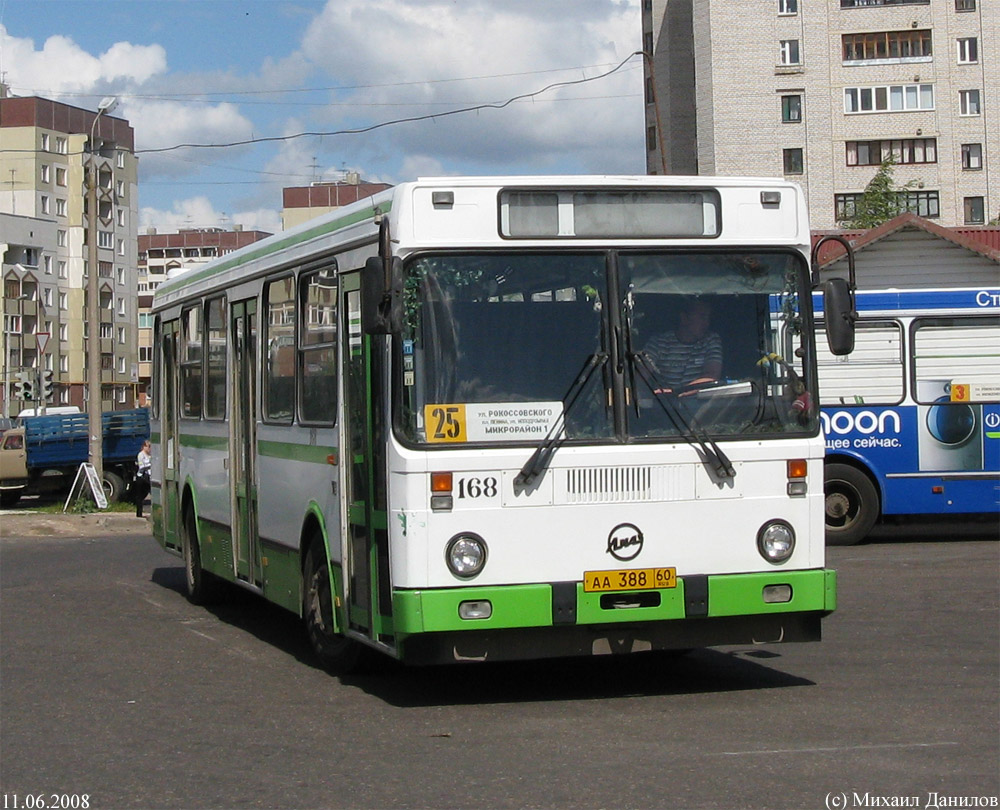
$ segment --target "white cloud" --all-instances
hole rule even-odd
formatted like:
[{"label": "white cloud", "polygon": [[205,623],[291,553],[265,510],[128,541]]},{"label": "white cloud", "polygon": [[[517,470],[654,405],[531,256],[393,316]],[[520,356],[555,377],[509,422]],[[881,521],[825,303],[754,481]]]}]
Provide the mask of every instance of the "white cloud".
[{"label": "white cloud", "polygon": [[151,227],[160,232],[173,232],[180,229],[201,228],[217,228],[230,229],[235,225],[241,225],[244,230],[259,230],[275,233],[281,231],[280,214],[275,210],[263,208],[252,210],[233,212],[225,212],[217,209],[207,197],[199,196],[175,201],[171,210],[161,210],[151,207],[141,207],[140,212],[140,233]]},{"label": "white cloud", "polygon": [[103,53],[96,56],[88,53],[67,36],[50,36],[37,51],[33,39],[10,36],[4,27],[0,25],[0,67],[5,73],[14,93],[21,95],[41,94],[51,97],[64,93],[90,92],[103,83],[118,82],[143,83],[152,77],[167,72],[166,52],[161,45],[135,45],[124,42],[116,43]]},{"label": "white cloud", "polygon": [[[329,0],[303,37],[302,53],[342,85],[366,85],[363,89],[334,95],[338,105],[330,107],[334,125],[369,123],[505,100],[555,83],[594,77],[622,62],[641,45],[638,4],[608,0],[582,0],[572,3],[498,2],[476,0],[459,4],[437,0]],[[416,153],[439,161],[446,171],[643,171],[643,114],[641,61],[636,56],[621,72],[597,81],[558,88],[499,110],[486,110],[390,127],[356,139],[342,138],[343,147],[371,161]]]}]

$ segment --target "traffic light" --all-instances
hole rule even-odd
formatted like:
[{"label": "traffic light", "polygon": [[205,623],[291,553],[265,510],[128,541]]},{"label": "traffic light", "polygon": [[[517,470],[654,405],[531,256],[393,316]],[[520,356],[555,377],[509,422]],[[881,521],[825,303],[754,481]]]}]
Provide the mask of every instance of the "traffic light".
[{"label": "traffic light", "polygon": [[16,398],[26,401],[33,400],[35,395],[32,372],[18,372],[17,376],[19,381],[15,383],[15,389],[14,394]]},{"label": "traffic light", "polygon": [[40,383],[41,390],[39,396],[40,400],[44,402],[48,402],[52,400],[53,386],[53,370],[45,370],[40,375],[41,385]]}]

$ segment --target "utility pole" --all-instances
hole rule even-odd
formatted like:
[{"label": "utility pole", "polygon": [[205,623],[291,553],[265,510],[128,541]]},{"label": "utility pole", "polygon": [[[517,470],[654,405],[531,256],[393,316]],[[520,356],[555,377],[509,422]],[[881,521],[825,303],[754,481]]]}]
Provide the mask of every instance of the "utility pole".
[{"label": "utility pole", "polygon": [[101,115],[114,109],[118,100],[114,96],[101,100],[90,130],[90,158],[88,192],[89,219],[88,224],[88,294],[87,309],[88,321],[87,370],[89,450],[89,460],[95,470],[99,481],[103,481],[102,373],[100,343],[100,292],[98,246],[98,202],[97,193],[98,175],[96,159],[95,136],[97,125]]}]

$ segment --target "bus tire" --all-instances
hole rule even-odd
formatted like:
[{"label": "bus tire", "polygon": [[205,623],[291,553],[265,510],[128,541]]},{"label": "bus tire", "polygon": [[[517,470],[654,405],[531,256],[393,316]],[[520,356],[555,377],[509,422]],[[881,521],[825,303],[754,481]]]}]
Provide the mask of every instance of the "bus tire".
[{"label": "bus tire", "polygon": [[5,508],[9,508],[15,506],[21,498],[21,490],[7,490],[0,492],[0,507]]},{"label": "bus tire", "polygon": [[202,567],[194,509],[189,506],[183,510],[182,545],[185,565],[186,596],[191,603],[197,605],[209,604],[217,600],[220,594],[221,581]]},{"label": "bus tire", "polygon": [[103,487],[108,503],[114,503],[120,500],[125,489],[124,482],[121,476],[114,472],[105,470],[102,478]]},{"label": "bus tire", "polygon": [[361,645],[336,632],[333,617],[333,591],[322,536],[316,534],[310,543],[303,567],[303,596],[302,615],[308,637],[313,650],[323,668],[335,675],[345,674],[356,670],[361,660]]},{"label": "bus tire", "polygon": [[826,544],[838,546],[853,545],[864,539],[873,527],[880,514],[879,498],[875,486],[866,474],[850,465],[837,463],[827,463],[824,468],[824,479]]}]

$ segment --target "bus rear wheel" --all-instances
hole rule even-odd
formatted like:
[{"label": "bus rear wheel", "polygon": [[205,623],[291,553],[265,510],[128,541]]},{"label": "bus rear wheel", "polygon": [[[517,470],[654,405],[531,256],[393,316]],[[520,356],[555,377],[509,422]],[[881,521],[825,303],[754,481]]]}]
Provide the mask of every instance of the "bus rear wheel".
[{"label": "bus rear wheel", "polygon": [[311,646],[324,669],[335,675],[350,673],[359,667],[362,650],[358,643],[337,633],[334,624],[333,590],[322,536],[316,535],[310,542],[304,565],[303,576],[303,600],[302,615]]},{"label": "bus rear wheel", "polygon": [[866,537],[874,525],[880,513],[878,494],[874,485],[864,473],[847,464],[830,463],[825,465],[824,476],[826,545],[854,545]]},{"label": "bus rear wheel", "polygon": [[194,509],[189,506],[183,511],[182,543],[185,566],[186,592],[187,598],[192,604],[199,605],[209,604],[219,599],[222,583],[212,574],[203,569],[200,553]]}]

